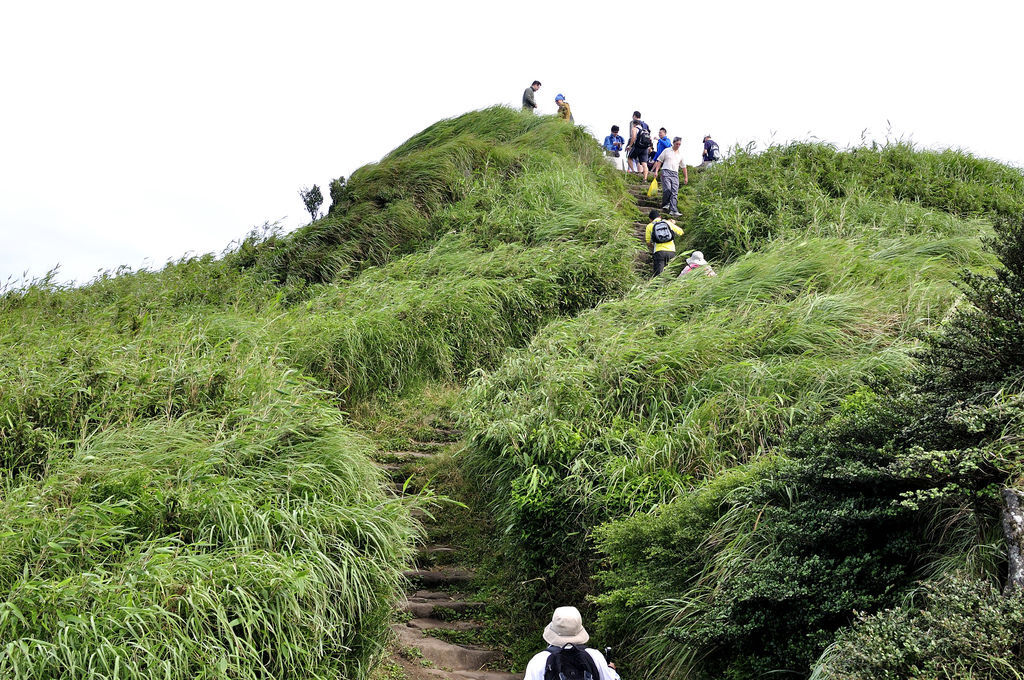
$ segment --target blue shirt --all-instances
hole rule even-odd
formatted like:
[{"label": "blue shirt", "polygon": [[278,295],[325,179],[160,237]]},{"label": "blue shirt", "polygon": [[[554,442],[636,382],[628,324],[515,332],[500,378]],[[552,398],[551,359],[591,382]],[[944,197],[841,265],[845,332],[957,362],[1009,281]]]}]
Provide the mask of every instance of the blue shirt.
[{"label": "blue shirt", "polygon": [[[602,147],[608,151],[621,151],[624,145],[624,138],[621,136],[616,134],[606,136]],[[618,148],[614,145],[618,143]]]},{"label": "blue shirt", "polygon": [[672,147],[672,142],[670,138],[666,134],[666,137],[658,139],[656,150],[652,160],[656,161],[662,152],[667,148]]}]

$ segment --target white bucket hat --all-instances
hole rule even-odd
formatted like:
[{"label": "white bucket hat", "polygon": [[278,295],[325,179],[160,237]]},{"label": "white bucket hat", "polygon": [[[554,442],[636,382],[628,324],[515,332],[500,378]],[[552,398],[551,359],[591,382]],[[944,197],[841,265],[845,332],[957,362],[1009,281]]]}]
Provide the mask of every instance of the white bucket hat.
[{"label": "white bucket hat", "polygon": [[560,646],[568,644],[585,644],[589,639],[589,635],[582,625],[582,618],[578,608],[570,606],[556,608],[551,621],[545,628],[543,632],[543,639],[551,645]]},{"label": "white bucket hat", "polygon": [[704,258],[702,251],[694,251],[691,255],[686,261],[688,265],[697,265],[702,266],[707,264],[707,262]]}]

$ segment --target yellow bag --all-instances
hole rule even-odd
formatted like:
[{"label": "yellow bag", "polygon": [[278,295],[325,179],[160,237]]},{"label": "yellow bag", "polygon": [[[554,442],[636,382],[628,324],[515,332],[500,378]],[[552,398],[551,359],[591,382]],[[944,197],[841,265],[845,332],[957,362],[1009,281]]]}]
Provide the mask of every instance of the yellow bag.
[{"label": "yellow bag", "polygon": [[656,196],[659,191],[659,186],[658,182],[656,178],[654,178],[651,183],[649,188],[647,192],[647,197],[652,197]]}]

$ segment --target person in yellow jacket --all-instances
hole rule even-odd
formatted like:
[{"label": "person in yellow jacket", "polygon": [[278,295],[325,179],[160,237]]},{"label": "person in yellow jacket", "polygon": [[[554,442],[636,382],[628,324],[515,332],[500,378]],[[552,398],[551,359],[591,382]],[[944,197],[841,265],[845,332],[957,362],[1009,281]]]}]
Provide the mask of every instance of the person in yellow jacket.
[{"label": "person in yellow jacket", "polygon": [[557,116],[562,119],[574,124],[574,121],[570,107],[563,94],[560,93],[556,95],[555,102],[558,107]]},{"label": "person in yellow jacket", "polygon": [[662,219],[659,210],[653,209],[649,213],[650,220],[645,229],[645,241],[649,247],[653,245],[653,270],[654,276],[660,275],[669,261],[676,256],[674,236],[682,236],[685,232],[670,220]]}]

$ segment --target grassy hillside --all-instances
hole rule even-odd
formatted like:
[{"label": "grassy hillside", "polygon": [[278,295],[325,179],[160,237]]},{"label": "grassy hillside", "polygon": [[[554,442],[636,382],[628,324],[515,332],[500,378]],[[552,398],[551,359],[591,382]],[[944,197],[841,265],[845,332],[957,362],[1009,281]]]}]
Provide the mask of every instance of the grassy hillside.
[{"label": "grassy hillside", "polygon": [[[673,637],[691,583],[709,563],[718,507],[734,489],[774,475],[772,465],[790,428],[828,414],[862,385],[899,378],[912,369],[919,336],[940,324],[958,294],[954,284],[964,271],[987,272],[995,260],[981,251],[981,237],[992,232],[991,220],[1017,211],[1024,203],[1024,178],[1015,170],[955,153],[919,152],[900,146],[839,152],[821,145],[796,145],[753,155],[741,154],[701,178],[688,201],[687,243],[721,265],[718,278],[662,279],[574,318],[553,323],[467,391],[462,420],[473,437],[463,465],[489,502],[505,546],[501,561],[508,577],[531,585],[538,620],[553,599],[579,598],[597,588],[603,633],[634,652],[634,673],[694,673],[693,677],[727,677],[699,660],[716,644],[706,638],[724,621],[710,618],[700,632]],[[755,677],[766,670],[807,668],[809,650],[820,651],[831,630],[851,617],[851,601],[841,599],[823,634],[799,652],[771,650],[778,642],[750,634],[744,648],[729,647],[728,654],[768,658],[763,664],[738,665],[737,677]],[[651,511],[602,531],[598,547],[590,541],[597,526]],[[641,615],[658,607],[669,613],[657,624]],[[863,608],[893,601],[891,594],[859,603]],[[599,564],[605,564],[601,585],[588,578]],[[779,638],[804,634],[797,624]]]},{"label": "grassy hillside", "polygon": [[221,259],[206,257],[177,262],[161,271],[106,276],[81,288],[65,290],[44,282],[0,297],[0,648],[0,676],[14,678],[362,677],[381,650],[389,617],[418,530],[407,501],[391,498],[371,458],[373,443],[355,432],[339,405],[388,396],[428,379],[453,381],[498,361],[504,348],[523,344],[544,322],[619,294],[634,281],[623,182],[604,164],[593,141],[579,129],[505,109],[492,109],[437,124],[349,180],[328,217],[290,235],[254,234]]},{"label": "grassy hillside", "polygon": [[[1020,172],[958,153],[922,152],[900,145],[840,152],[823,145],[796,145],[737,156],[701,175],[683,194],[687,247],[704,250],[720,276],[647,281],[634,273],[636,209],[622,179],[584,129],[499,107],[439,122],[332,188],[329,215],[291,234],[254,232],[222,256],[185,259],[156,272],[117,273],[70,290],[45,281],[0,297],[0,676],[14,678],[364,678],[377,660],[420,528],[410,510],[432,498],[394,498],[373,461],[376,429],[359,430],[349,411],[371,422],[419,422],[417,389],[436,385],[469,435],[468,447],[439,478],[492,520],[496,533],[474,537],[494,566],[492,593],[514,593],[516,630],[524,650],[553,606],[592,599],[588,623],[608,643],[622,646],[632,675],[743,679],[783,668],[805,676],[817,657],[820,677],[882,677],[895,662],[876,651],[896,633],[920,641],[937,618],[949,622],[945,650],[977,619],[993,632],[987,659],[1017,663],[999,619],[1020,613],[977,584],[998,581],[1003,564],[992,539],[992,487],[1015,469],[1017,355],[991,338],[1018,338],[1008,311],[971,350],[1000,368],[965,411],[947,401],[963,372],[917,374],[920,365],[950,364],[948,352],[914,356],[923,336],[946,326],[989,328],[963,308],[986,308],[984,294],[960,302],[956,282],[964,270],[985,274],[998,264],[980,240],[995,233],[1005,265],[1024,195]],[[912,596],[924,577],[921,612],[884,609]],[[953,445],[980,454],[938,456],[938,440],[954,435]],[[999,301],[1018,299],[992,284],[977,284]],[[922,481],[934,468],[950,486]],[[916,431],[900,432],[899,421],[920,419]],[[924,516],[912,503],[940,499]],[[918,663],[908,647],[898,663]],[[846,577],[839,588],[821,575]]]}]

